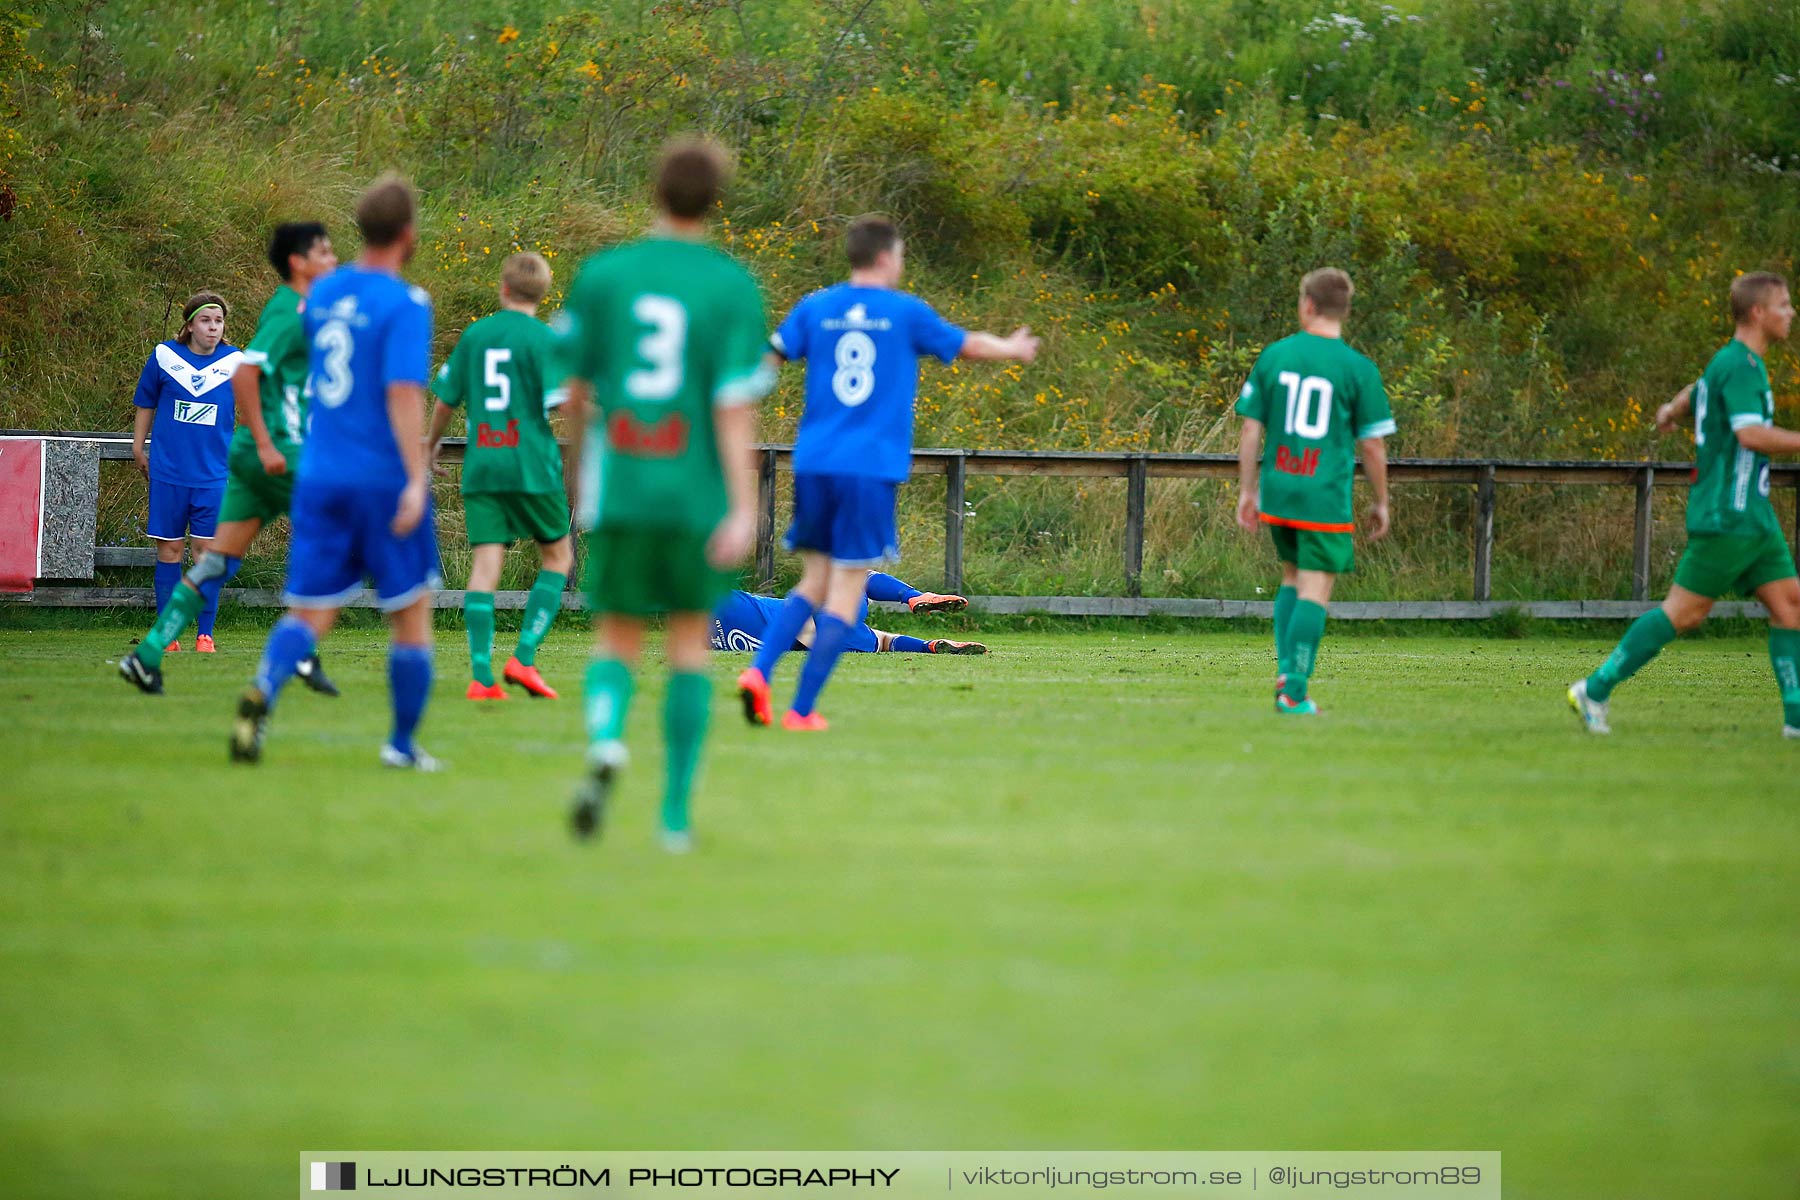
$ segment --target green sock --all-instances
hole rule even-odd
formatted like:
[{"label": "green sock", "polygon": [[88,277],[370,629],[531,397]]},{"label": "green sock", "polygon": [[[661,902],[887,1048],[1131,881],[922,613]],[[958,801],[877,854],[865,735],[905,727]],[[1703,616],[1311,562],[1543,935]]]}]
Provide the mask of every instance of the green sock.
[{"label": "green sock", "polygon": [[546,636],[560,608],[562,594],[567,578],[565,574],[541,569],[528,595],[521,632],[514,656],[524,665],[534,665],[536,651]]},{"label": "green sock", "polygon": [[1309,679],[1315,668],[1319,644],[1322,639],[1326,625],[1327,611],[1324,606],[1312,601],[1297,598],[1289,622],[1288,631],[1290,666],[1284,692],[1293,702],[1306,699]]},{"label": "green sock", "polygon": [[667,762],[666,788],[662,808],[663,828],[673,832],[687,831],[689,825],[689,794],[701,756],[709,721],[712,686],[708,676],[701,673],[675,671],[670,673],[664,709],[664,721]]},{"label": "green sock", "polygon": [[1785,724],[1800,729],[1800,630],[1771,626],[1769,633],[1769,652],[1776,679],[1781,692]]},{"label": "green sock", "polygon": [[167,645],[181,634],[194,619],[203,602],[202,595],[184,579],[176,587],[164,609],[159,613],[155,623],[136,648],[137,657],[150,668],[159,668]]},{"label": "green sock", "polygon": [[1677,634],[1666,613],[1659,607],[1644,613],[1633,622],[1611,655],[1587,680],[1587,694],[1596,701],[1605,702],[1616,686],[1632,676],[1658,654]]},{"label": "green sock", "polygon": [[626,719],[634,688],[634,680],[628,667],[617,659],[597,657],[591,660],[586,672],[584,691],[586,724],[590,744],[622,740]]},{"label": "green sock", "polygon": [[1295,587],[1283,585],[1277,591],[1274,602],[1274,635],[1279,673],[1285,674],[1289,672],[1291,664],[1291,643],[1290,630],[1291,620],[1298,597]]},{"label": "green sock", "polygon": [[473,680],[487,687],[493,686],[492,661],[492,648],[495,626],[494,598],[492,592],[465,592],[464,612]]}]

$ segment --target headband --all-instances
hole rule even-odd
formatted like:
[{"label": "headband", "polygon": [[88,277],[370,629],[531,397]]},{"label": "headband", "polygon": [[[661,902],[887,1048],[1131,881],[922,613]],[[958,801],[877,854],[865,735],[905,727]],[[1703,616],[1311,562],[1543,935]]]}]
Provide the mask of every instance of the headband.
[{"label": "headband", "polygon": [[226,312],[221,304],[208,302],[200,305],[184,316],[184,321],[190,321],[200,313],[210,308],[219,310],[222,315]]}]

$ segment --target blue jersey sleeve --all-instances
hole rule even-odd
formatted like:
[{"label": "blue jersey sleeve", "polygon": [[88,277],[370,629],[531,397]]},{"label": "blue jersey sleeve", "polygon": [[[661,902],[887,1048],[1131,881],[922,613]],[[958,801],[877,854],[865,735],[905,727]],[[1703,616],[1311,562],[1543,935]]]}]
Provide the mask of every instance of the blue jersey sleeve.
[{"label": "blue jersey sleeve", "polygon": [[803,361],[807,358],[810,300],[809,296],[795,306],[770,338],[770,344],[788,361]]},{"label": "blue jersey sleeve", "polygon": [[136,386],[133,401],[134,407],[153,409],[157,406],[160,394],[159,381],[160,373],[154,351],[146,362]]},{"label": "blue jersey sleeve", "polygon": [[381,384],[384,390],[393,383],[415,383],[424,387],[431,378],[429,359],[432,313],[428,298],[418,289],[409,289],[407,300],[396,307],[389,320],[384,337]]},{"label": "blue jersey sleeve", "polygon": [[945,320],[923,301],[917,301],[912,314],[910,329],[914,352],[920,355],[931,355],[948,364],[960,355],[967,335],[965,331]]}]

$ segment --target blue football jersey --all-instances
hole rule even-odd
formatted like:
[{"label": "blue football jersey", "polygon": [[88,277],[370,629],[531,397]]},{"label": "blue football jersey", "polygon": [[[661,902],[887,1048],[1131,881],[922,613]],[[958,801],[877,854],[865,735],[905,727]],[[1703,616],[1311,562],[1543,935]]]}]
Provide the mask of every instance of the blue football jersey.
[{"label": "blue football jersey", "polygon": [[133,399],[135,407],[155,410],[149,451],[151,479],[187,487],[222,486],[226,480],[228,451],[235,424],[235,403],[231,379],[244,357],[239,349],[222,341],[210,355],[201,355],[178,341],[169,341],[157,345],[141,373]]},{"label": "blue football jersey", "polygon": [[909,474],[920,356],[930,355],[948,363],[960,354],[966,335],[917,297],[893,290],[840,284],[805,297],[771,337],[771,345],[787,359],[806,361],[805,404],[796,439],[793,468],[796,473],[842,474],[902,482]]},{"label": "blue football jersey", "polygon": [[395,490],[404,482],[404,463],[392,432],[387,406],[387,389],[394,383],[428,384],[432,314],[430,294],[394,276],[353,266],[344,266],[316,284],[305,305],[304,326],[311,347],[309,377],[312,401],[308,433],[300,464],[300,475],[308,480]]}]

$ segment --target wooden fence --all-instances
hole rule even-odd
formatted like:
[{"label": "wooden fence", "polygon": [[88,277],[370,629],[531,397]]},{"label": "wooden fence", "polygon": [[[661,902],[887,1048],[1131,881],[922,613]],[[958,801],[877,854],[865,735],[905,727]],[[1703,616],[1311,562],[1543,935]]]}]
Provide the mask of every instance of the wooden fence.
[{"label": "wooden fence", "polygon": [[[1124,595],[1069,597],[970,597],[976,607],[995,612],[1039,611],[1075,615],[1141,615],[1151,613],[1202,616],[1267,615],[1268,602],[1191,599],[1143,599],[1141,593],[1147,487],[1149,479],[1235,480],[1238,466],[1234,455],[922,449],[913,452],[913,476],[944,476],[944,590],[960,593],[964,578],[964,532],[967,480],[971,475],[1126,480],[1122,557]],[[1621,617],[1642,610],[1648,600],[1655,489],[1689,487],[1693,464],[1672,462],[1452,460],[1397,459],[1390,461],[1390,482],[1474,487],[1475,501],[1472,528],[1472,601],[1406,601],[1335,604],[1334,615],[1346,617],[1481,617],[1511,605],[1492,601],[1492,568],[1497,508],[1502,487],[1509,485],[1577,485],[1630,489],[1635,512],[1630,601],[1537,601],[1518,606],[1536,614],[1554,617]],[[765,585],[775,575],[777,475],[791,469],[792,447],[761,444],[755,579]],[[39,436],[93,443],[99,460],[130,460],[130,435],[1,431],[6,436]],[[96,566],[147,565],[152,559],[148,548],[100,547],[95,551]],[[127,589],[50,589],[39,591],[95,593],[89,597],[41,595],[38,604],[130,602],[115,594]],[[1794,491],[1796,529],[1800,531],[1800,463],[1771,466],[1771,487]],[[446,439],[444,458],[460,461],[464,439]],[[501,606],[524,602],[521,594],[496,597]],[[1729,606],[1724,611],[1759,612],[1755,606]],[[268,595],[245,594],[244,601],[257,602]],[[457,593],[445,593],[445,603],[457,603]]]}]

